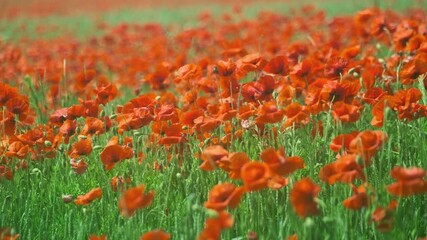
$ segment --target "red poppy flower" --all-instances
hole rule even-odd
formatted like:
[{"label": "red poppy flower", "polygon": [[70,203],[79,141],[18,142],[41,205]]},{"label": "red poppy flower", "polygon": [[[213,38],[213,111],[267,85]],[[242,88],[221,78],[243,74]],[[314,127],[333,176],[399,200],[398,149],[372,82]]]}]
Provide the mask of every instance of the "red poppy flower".
[{"label": "red poppy flower", "polygon": [[10,181],[13,179],[13,173],[9,167],[2,165],[0,165],[0,184],[4,178],[5,179],[6,179]]},{"label": "red poppy flower", "polygon": [[304,218],[310,215],[315,215],[319,213],[319,210],[315,199],[320,191],[320,187],[316,184],[309,178],[305,178],[295,183],[290,193],[290,199],[294,210],[299,216]]},{"label": "red poppy flower", "polygon": [[110,181],[110,185],[113,191],[122,191],[127,184],[131,183],[131,180],[128,176],[127,178],[114,176]]},{"label": "red poppy flower", "polygon": [[93,202],[94,200],[99,199],[102,197],[102,189],[100,188],[97,188],[93,189],[86,194],[84,195],[77,196],[77,199],[73,202],[77,205],[84,205],[86,206]]},{"label": "red poppy flower", "polygon": [[305,125],[309,123],[310,119],[310,114],[306,106],[301,106],[298,102],[294,102],[289,105],[284,109],[284,113],[286,117],[286,120],[283,126],[284,127],[286,128],[292,126],[293,124],[300,125]]},{"label": "red poppy flower", "polygon": [[249,162],[244,165],[241,170],[241,177],[243,181],[244,185],[246,191],[257,191],[265,188],[268,186],[268,182],[272,175],[269,166],[265,163],[252,161],[254,162]]},{"label": "red poppy flower", "polygon": [[104,133],[105,130],[104,123],[103,121],[97,118],[91,117],[86,117],[85,120],[85,124],[83,129],[81,133],[81,135],[89,135],[100,134]]},{"label": "red poppy flower", "polygon": [[357,154],[361,156],[365,162],[365,164],[370,165],[370,160],[382,146],[388,138],[387,134],[384,132],[379,130],[371,131],[367,130],[359,133],[350,143],[350,151]]},{"label": "red poppy flower", "polygon": [[25,145],[21,142],[19,141],[15,141],[11,144],[10,144],[5,154],[6,156],[11,157],[15,157],[19,159],[23,159],[27,157],[28,154],[31,150],[29,146],[30,145]]},{"label": "red poppy flower", "polygon": [[342,149],[346,152],[348,152],[350,147],[350,144],[352,141],[359,133],[358,131],[354,131],[348,134],[341,134],[335,137],[332,141],[330,145],[330,149],[335,152],[337,153]]},{"label": "red poppy flower", "polygon": [[12,228],[8,227],[3,227],[1,228],[0,229],[0,239],[5,240],[17,240],[20,236],[20,234],[14,234],[12,230]]},{"label": "red poppy flower", "polygon": [[210,146],[205,149],[202,153],[201,155],[201,159],[203,162],[200,166],[200,168],[206,171],[210,171],[214,170],[217,166],[219,161],[223,161],[227,159],[228,159],[228,151],[221,146],[219,145],[213,145],[215,146]]},{"label": "red poppy flower", "polygon": [[105,235],[99,235],[101,236],[94,235],[90,235],[89,238],[89,240],[107,240],[107,236]]},{"label": "red poppy flower", "polygon": [[204,228],[198,237],[198,240],[219,240],[221,236],[221,231],[224,229],[233,227],[234,221],[232,217],[229,213],[225,211],[220,211],[222,212],[219,212],[217,217],[212,217],[207,219]]},{"label": "red poppy flower", "polygon": [[392,177],[398,181],[388,186],[387,185],[387,189],[390,194],[401,197],[414,195],[419,194],[427,193],[427,182],[424,178],[426,174],[425,170],[420,168],[415,167],[406,169],[401,167],[394,167],[391,172]]},{"label": "red poppy flower", "polygon": [[221,183],[223,184],[218,184],[214,186],[211,190],[209,194],[208,201],[204,203],[205,208],[213,209],[219,212],[220,211],[225,210],[228,206],[232,209],[236,208],[239,203],[241,198],[244,193],[244,189],[241,187],[237,187],[231,183]]},{"label": "red poppy flower", "polygon": [[191,80],[193,80],[200,77],[202,75],[202,71],[200,67],[194,64],[187,64],[178,69],[177,73],[177,77],[175,80],[175,82],[179,83],[179,82],[183,81],[187,82]]},{"label": "red poppy flower", "polygon": [[169,240],[171,238],[170,234],[167,233],[160,229],[158,229],[146,233],[142,236],[141,236],[140,240]]},{"label": "red poppy flower", "polygon": [[273,58],[266,64],[266,65],[263,70],[264,71],[268,73],[276,74],[281,75],[286,75],[286,73],[288,73],[289,64],[286,57],[284,56],[277,56]]},{"label": "red poppy flower", "polygon": [[217,161],[220,168],[228,172],[230,178],[233,179],[240,179],[241,177],[240,172],[241,174],[241,169],[244,165],[250,161],[250,160],[246,153],[240,152],[236,152],[238,153],[230,153],[228,158],[224,158],[218,161]]},{"label": "red poppy flower", "polygon": [[281,176],[287,176],[291,174],[297,170],[304,168],[305,165],[303,160],[299,156],[290,157],[286,157],[285,151],[282,146],[277,152],[274,148],[269,148],[263,151],[260,156],[261,160],[267,164],[272,172]]},{"label": "red poppy flower", "polygon": [[275,102],[267,102],[265,103],[259,107],[258,112],[258,117],[255,118],[256,123],[264,124],[267,123],[275,123],[279,122],[283,119],[284,115],[284,111],[278,108]]},{"label": "red poppy flower", "polygon": [[71,167],[75,173],[80,175],[82,174],[87,170],[88,166],[87,162],[86,162],[83,160],[81,160],[71,159],[70,163]]},{"label": "red poppy flower", "polygon": [[340,121],[344,123],[353,123],[360,119],[360,108],[361,107],[350,104],[346,104],[346,103],[342,101],[337,101],[339,102],[335,102],[332,108],[332,114],[335,120],[336,121]]},{"label": "red poppy flower", "polygon": [[72,120],[66,119],[68,120],[65,120],[59,130],[59,131],[66,140],[65,140],[67,144],[69,138],[73,135],[75,134],[75,132],[77,125],[76,120]]},{"label": "red poppy flower", "polygon": [[225,61],[222,60],[218,61],[218,62],[216,66],[217,67],[217,71],[219,75],[224,77],[229,76],[233,74],[236,68],[236,65],[231,60]]},{"label": "red poppy flower", "polygon": [[370,195],[366,188],[369,185],[366,184],[362,185],[357,188],[353,185],[352,184],[353,195],[349,198],[343,201],[343,205],[347,208],[353,210],[359,210],[364,207],[368,207],[370,203],[372,200],[373,196]]},{"label": "red poppy flower", "polygon": [[79,141],[73,144],[68,154],[70,158],[78,159],[79,158],[82,156],[86,156],[90,154],[92,151],[92,141],[90,137],[83,137],[85,138],[80,138]]},{"label": "red poppy flower", "polygon": [[390,231],[393,227],[394,221],[394,213],[397,206],[397,201],[391,201],[389,205],[385,208],[383,207],[379,207],[372,213],[372,217],[371,218],[374,222],[378,230],[382,232],[386,232]]},{"label": "red poppy flower", "polygon": [[330,183],[328,184],[333,184],[337,182],[348,183],[352,183],[356,179],[360,179],[365,182],[366,178],[362,166],[358,164],[357,159],[357,155],[354,154],[342,155],[337,161],[336,161],[321,168],[319,172],[319,179],[323,181]]},{"label": "red poppy flower", "polygon": [[145,191],[145,187],[144,185],[140,185],[137,187],[131,188],[125,191],[120,199],[118,204],[120,211],[123,216],[129,217],[133,216],[136,211],[136,210],[148,207],[152,202],[154,198],[154,191],[151,191],[146,194],[144,193]]},{"label": "red poppy flower", "polygon": [[111,170],[117,163],[122,161],[125,159],[131,158],[133,156],[133,152],[132,148],[126,146],[114,145],[109,145],[104,148],[100,155],[101,160],[104,165],[106,170]]}]

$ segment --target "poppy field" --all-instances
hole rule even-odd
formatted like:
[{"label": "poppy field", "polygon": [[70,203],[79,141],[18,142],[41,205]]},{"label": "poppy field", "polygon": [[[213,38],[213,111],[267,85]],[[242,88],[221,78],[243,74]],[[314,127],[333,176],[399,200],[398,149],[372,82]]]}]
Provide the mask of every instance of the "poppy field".
[{"label": "poppy field", "polygon": [[193,6],[194,1],[183,1],[183,6],[121,10],[117,1],[97,1],[93,4],[102,6],[102,10],[91,10],[81,16],[71,11],[79,1],[55,5],[29,4],[27,10],[18,11],[13,5],[4,5],[0,27],[0,239],[136,239],[147,240],[192,239],[206,240],[223,239],[427,239],[427,19],[426,2],[414,0],[367,1],[366,5],[353,1],[326,0],[310,5],[288,1],[237,2],[221,1]]}]

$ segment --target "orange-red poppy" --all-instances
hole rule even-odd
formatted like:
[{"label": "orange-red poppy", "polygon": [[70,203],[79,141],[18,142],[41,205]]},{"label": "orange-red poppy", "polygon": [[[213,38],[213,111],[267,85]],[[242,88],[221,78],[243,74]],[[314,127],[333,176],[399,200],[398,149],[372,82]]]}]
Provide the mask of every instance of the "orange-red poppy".
[{"label": "orange-red poppy", "polygon": [[199,235],[197,240],[219,240],[221,236],[221,233],[223,229],[231,228],[233,226],[234,222],[232,215],[225,211],[222,211],[218,213],[216,217],[212,217],[207,219],[205,223],[205,227]]},{"label": "orange-red poppy", "polygon": [[99,187],[93,189],[84,195],[77,196],[77,199],[73,202],[77,205],[82,205],[86,206],[92,203],[94,200],[102,198],[102,189]]},{"label": "orange-red poppy", "polygon": [[20,234],[14,233],[14,231],[9,227],[3,227],[1,228],[0,229],[0,239],[3,240],[15,240],[19,238],[20,236]]},{"label": "orange-red poppy", "polygon": [[336,161],[322,167],[319,172],[319,179],[323,181],[330,183],[328,184],[333,184],[337,182],[349,183],[353,183],[356,179],[360,179],[363,181],[367,180],[365,174],[363,170],[363,166],[359,165],[357,160],[358,156],[354,154],[348,154],[342,156]]},{"label": "orange-red poppy", "polygon": [[381,206],[376,208],[376,209],[372,214],[371,219],[375,224],[378,230],[382,232],[387,232],[391,230],[392,230],[394,223],[394,213],[396,209],[398,204],[397,201],[393,200],[389,204],[386,208]]},{"label": "orange-red poppy", "polygon": [[91,117],[86,117],[85,120],[85,124],[81,133],[79,134],[84,135],[96,135],[104,133],[105,129],[104,122],[101,120],[97,118]]},{"label": "orange-red poppy", "polygon": [[0,181],[1,183],[3,179],[6,179],[10,181],[13,179],[13,174],[12,170],[8,167],[3,165],[0,165]]},{"label": "orange-red poppy", "polygon": [[160,229],[157,229],[146,233],[142,236],[141,236],[140,240],[169,240],[171,237],[169,233],[167,233]]},{"label": "orange-red poppy", "polygon": [[241,152],[238,152],[234,153],[230,153],[227,158],[220,159],[218,162],[218,166],[222,169],[228,172],[230,178],[233,179],[240,179],[241,177],[240,172],[241,174],[241,169],[246,163],[250,161],[250,160],[246,153]]},{"label": "orange-red poppy", "polygon": [[391,176],[398,181],[387,186],[387,189],[390,194],[401,197],[414,195],[419,194],[427,193],[427,182],[424,178],[426,174],[425,170],[420,168],[415,168],[417,167],[410,168],[394,167],[391,172]]},{"label": "orange-red poppy", "polygon": [[23,159],[27,157],[28,154],[31,150],[29,146],[30,145],[26,145],[19,141],[15,141],[11,144],[10,144],[5,154],[6,156],[11,157],[15,157],[19,159]]},{"label": "orange-red poppy", "polygon": [[360,107],[352,104],[348,104],[342,101],[338,101],[337,103],[336,101],[332,107],[332,114],[335,120],[336,121],[340,121],[344,123],[353,123],[360,119]]},{"label": "orange-red poppy", "polygon": [[75,134],[75,129],[76,131],[77,124],[76,120],[72,120],[68,119],[64,121],[62,125],[59,129],[59,131],[66,140],[64,141],[67,143],[68,143],[68,139]]},{"label": "orange-red poppy", "polygon": [[71,159],[70,162],[71,167],[75,173],[80,175],[87,171],[88,166],[88,163],[82,159],[81,160]]},{"label": "orange-red poppy", "polygon": [[359,133],[350,143],[349,149],[353,153],[355,153],[361,156],[366,164],[368,165],[370,164],[370,160],[382,146],[388,138],[387,134],[385,132],[378,130],[371,131],[367,130]]},{"label": "orange-red poppy", "polygon": [[281,121],[284,117],[284,111],[278,107],[277,106],[275,102],[266,102],[258,108],[258,117],[255,118],[256,123],[264,124],[267,123],[276,123]]},{"label": "orange-red poppy", "polygon": [[125,159],[131,158],[133,155],[133,149],[129,147],[125,146],[115,145],[109,145],[104,148],[100,155],[101,160],[104,165],[106,170],[110,170],[113,169],[116,164],[124,160]]},{"label": "orange-red poppy", "polygon": [[89,236],[89,240],[107,240],[107,236],[105,235],[101,235],[97,236],[99,235],[93,235],[93,234]]},{"label": "orange-red poppy", "polygon": [[305,125],[309,123],[310,119],[310,114],[306,106],[301,106],[298,102],[294,102],[289,105],[284,109],[284,113],[286,117],[286,120],[283,126],[285,128],[292,126],[293,124],[300,125]]},{"label": "orange-red poppy", "polygon": [[204,203],[205,208],[213,209],[219,212],[220,211],[225,210],[228,206],[232,209],[236,208],[240,201],[240,200],[244,193],[243,187],[237,187],[231,183],[221,183],[223,184],[218,184],[214,186],[211,190],[209,194],[208,201]]},{"label": "orange-red poppy", "polygon": [[305,178],[296,182],[293,187],[290,193],[290,199],[294,210],[299,216],[304,218],[311,215],[318,215],[319,211],[317,204],[315,200],[320,191],[320,187],[316,184],[309,178]]},{"label": "orange-red poppy", "polygon": [[305,165],[304,162],[300,157],[296,156],[290,157],[286,157],[285,151],[282,146],[277,152],[274,148],[269,148],[263,151],[260,156],[261,160],[267,164],[272,172],[281,176],[287,176],[299,169],[303,169]]},{"label": "orange-red poppy", "polygon": [[68,153],[69,157],[72,158],[77,159],[81,157],[81,156],[85,156],[89,155],[92,151],[92,141],[90,137],[83,137],[73,144],[72,145],[70,150]]},{"label": "orange-red poppy", "polygon": [[268,182],[272,175],[271,171],[269,167],[266,163],[253,161],[245,164],[243,166],[241,170],[241,177],[243,181],[244,185],[246,191],[255,191],[263,189],[267,187],[268,186]]},{"label": "orange-red poppy", "polygon": [[139,209],[145,208],[149,206],[152,202],[154,198],[154,191],[151,191],[146,194],[145,191],[145,187],[144,185],[140,185],[137,187],[131,188],[127,190],[124,192],[119,200],[118,204],[119,208],[120,211],[123,216],[129,217],[133,216],[135,212]]},{"label": "orange-red poppy", "polygon": [[368,192],[373,190],[371,189],[367,189],[368,185],[367,184],[363,184],[356,188],[354,185],[351,185],[353,191],[353,195],[349,198],[343,201],[343,205],[347,208],[353,210],[359,210],[364,207],[368,207],[371,202],[373,198],[372,193]]},{"label": "orange-red poppy", "polygon": [[228,151],[221,146],[219,145],[213,145],[215,146],[210,146],[208,147],[204,150],[203,151],[201,155],[201,159],[203,162],[200,166],[200,168],[206,171],[210,171],[215,169],[217,166],[219,161],[223,161],[227,159],[228,159]]},{"label": "orange-red poppy", "polygon": [[110,185],[113,191],[120,191],[124,190],[125,186],[130,183],[131,183],[131,179],[128,177],[124,177],[118,176],[120,177],[114,176],[110,181]]}]

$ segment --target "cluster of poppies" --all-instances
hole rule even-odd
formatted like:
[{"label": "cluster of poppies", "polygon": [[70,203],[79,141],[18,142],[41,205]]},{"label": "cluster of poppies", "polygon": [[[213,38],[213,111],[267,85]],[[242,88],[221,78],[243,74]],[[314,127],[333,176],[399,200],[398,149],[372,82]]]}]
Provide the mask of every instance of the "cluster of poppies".
[{"label": "cluster of poppies", "polygon": [[[127,159],[144,160],[144,151],[134,147],[134,140],[128,132],[139,134],[148,128],[146,146],[162,147],[178,157],[180,166],[186,163],[185,149],[195,142],[203,149],[199,155],[202,162],[199,168],[205,171],[222,170],[229,176],[230,181],[214,185],[203,206],[215,212],[207,221],[198,239],[220,239],[221,230],[233,227],[233,218],[227,210],[237,208],[244,195],[267,188],[279,190],[287,186],[290,177],[310,160],[295,156],[288,156],[284,148],[267,148],[260,153],[259,160],[253,160],[244,152],[231,152],[227,151],[234,141],[244,141],[245,132],[265,137],[269,132],[275,137],[288,130],[314,126],[311,132],[314,138],[324,135],[322,115],[330,116],[337,125],[351,124],[361,120],[363,109],[372,109],[372,128],[384,126],[386,111],[395,112],[396,121],[410,122],[427,116],[427,106],[421,102],[427,83],[427,25],[425,12],[417,10],[406,16],[374,8],[364,10],[352,16],[327,19],[324,13],[307,7],[303,13],[290,17],[274,13],[262,13],[256,20],[241,20],[227,14],[220,21],[205,13],[200,15],[198,26],[183,31],[155,24],[123,24],[113,27],[103,24],[98,25],[106,34],[83,41],[63,39],[28,41],[13,43],[0,42],[0,111],[1,133],[0,182],[4,180],[13,181],[14,172],[28,167],[28,161],[40,161],[62,154],[68,156],[71,169],[77,174],[84,174],[88,168],[87,159],[94,149],[93,141],[107,135],[109,139],[98,158],[105,171],[111,171]],[[347,209],[358,210],[375,202],[374,189],[369,184],[366,172],[388,138],[387,132],[379,130],[366,130],[337,135],[331,142],[330,149],[337,154],[334,162],[324,165],[319,172],[318,179],[331,185],[339,182],[350,185],[354,195],[342,202]],[[134,186],[129,176],[117,176],[111,179],[111,190],[121,192],[118,207],[123,216],[130,217],[153,202],[155,190],[146,192],[143,184]],[[407,168],[396,166],[391,171],[391,176],[397,181],[387,186],[387,190],[392,196],[404,197],[427,192],[426,171],[419,167]],[[310,177],[305,177],[293,183],[290,193],[290,201],[297,215],[303,218],[320,213],[317,197],[322,188]],[[388,207],[378,207],[371,217],[381,231],[391,230],[393,222],[392,214],[399,204],[393,200]],[[87,206],[101,197],[104,189],[97,187],[81,196],[63,195],[63,201]],[[140,239],[169,239],[170,235],[158,229],[145,235]],[[117,104],[128,90],[137,95],[123,104]],[[17,88],[23,84],[31,89],[30,95],[26,96]],[[34,101],[35,95],[46,94],[45,104]],[[61,104],[71,96],[79,100],[66,106]],[[47,122],[34,121],[41,115],[50,116]],[[90,239],[105,239],[105,236],[91,236]],[[0,232],[1,236],[11,233],[7,229]],[[383,48],[390,52],[380,57]],[[172,38],[168,31],[177,33]]]}]

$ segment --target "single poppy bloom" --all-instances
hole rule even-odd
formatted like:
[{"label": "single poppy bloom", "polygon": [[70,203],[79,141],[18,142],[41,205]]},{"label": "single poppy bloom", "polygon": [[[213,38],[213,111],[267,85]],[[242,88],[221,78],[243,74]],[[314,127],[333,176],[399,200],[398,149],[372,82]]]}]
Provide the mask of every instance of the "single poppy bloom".
[{"label": "single poppy bloom", "polygon": [[15,114],[18,115],[25,114],[29,109],[29,105],[28,98],[23,96],[18,96],[8,100],[6,103],[6,107],[10,112]]},{"label": "single poppy bloom", "polygon": [[337,182],[348,183],[353,183],[356,179],[360,179],[363,181],[367,180],[362,166],[357,162],[357,155],[353,154],[348,154],[342,156],[336,161],[322,167],[319,172],[319,179],[328,183],[333,184]]},{"label": "single poppy bloom", "polygon": [[346,134],[341,134],[335,137],[332,141],[330,145],[330,149],[335,152],[337,153],[342,149],[346,152],[350,151],[349,150],[351,141],[360,133],[357,131],[353,131],[353,132]]},{"label": "single poppy bloom", "polygon": [[228,61],[224,61],[222,60],[218,61],[217,65],[216,66],[217,72],[219,75],[224,77],[229,76],[233,74],[236,68],[236,65],[229,59]]},{"label": "single poppy bloom", "polygon": [[187,64],[178,69],[177,74],[176,80],[174,81],[178,83],[182,81],[186,82],[198,78],[202,75],[202,71],[201,67],[194,64]]},{"label": "single poppy bloom", "polygon": [[83,205],[87,206],[94,201],[94,200],[99,199],[102,197],[102,189],[98,187],[98,188],[93,189],[86,194],[84,195],[77,196],[77,199],[73,202],[77,205]]},{"label": "single poppy bloom", "polygon": [[285,151],[282,146],[277,152],[274,148],[269,148],[263,151],[260,156],[261,160],[267,164],[272,172],[281,176],[287,176],[299,169],[303,169],[305,165],[304,162],[300,157],[296,156],[290,157],[286,157]]},{"label": "single poppy bloom", "polygon": [[397,201],[391,201],[389,205],[385,208],[386,207],[377,207],[376,209],[372,214],[371,219],[375,224],[377,229],[382,232],[387,232],[391,230],[392,230],[394,223],[394,214],[395,210],[397,207]]},{"label": "single poppy bloom", "polygon": [[283,177],[278,175],[273,175],[268,181],[268,186],[269,188],[274,190],[278,190],[284,187],[289,183],[288,178]]},{"label": "single poppy bloom", "polygon": [[306,107],[305,106],[301,106],[298,102],[294,102],[289,105],[284,109],[284,113],[286,117],[286,120],[283,126],[286,127],[284,128],[290,127],[294,124],[299,125],[297,124],[305,125],[309,123],[310,119],[310,114]]},{"label": "single poppy bloom", "polygon": [[59,131],[62,135],[68,142],[68,140],[71,136],[75,134],[75,132],[77,125],[76,120],[72,120],[68,119],[64,121],[62,125],[59,129]]},{"label": "single poppy bloom", "polygon": [[363,184],[365,185],[362,185],[357,188],[353,185],[352,184],[353,195],[349,198],[343,201],[343,205],[348,209],[355,210],[359,210],[364,207],[368,207],[373,197],[369,195],[369,193],[366,188],[367,184]]},{"label": "single poppy bloom", "polygon": [[82,160],[71,159],[70,163],[71,167],[75,173],[80,175],[84,173],[87,169],[89,164],[82,159]]},{"label": "single poppy bloom", "polygon": [[372,131],[368,130],[359,133],[350,143],[349,147],[351,152],[358,154],[362,157],[365,162],[365,164],[370,165],[370,160],[382,146],[388,138],[387,134],[385,132],[378,130]]},{"label": "single poppy bloom", "polygon": [[201,159],[203,162],[200,166],[200,168],[206,171],[210,171],[214,170],[217,166],[219,161],[223,161],[227,159],[228,159],[228,151],[225,149],[220,145],[213,145],[215,146],[210,146],[205,149],[202,153],[201,155]]},{"label": "single poppy bloom", "polygon": [[94,235],[90,235],[89,238],[89,240],[107,240],[107,236],[105,235],[99,235],[101,236]]},{"label": "single poppy bloom", "polygon": [[267,187],[268,186],[268,182],[272,175],[269,167],[266,163],[253,161],[247,163],[242,167],[241,172],[241,177],[243,181],[244,185],[246,191],[255,191],[263,189]]},{"label": "single poppy bloom", "polygon": [[90,154],[92,150],[92,141],[90,137],[80,138],[76,143],[72,144],[71,149],[68,154],[70,158],[74,158],[77,159],[81,157],[82,156],[86,156]]},{"label": "single poppy bloom", "polygon": [[5,240],[17,240],[20,236],[20,234],[14,234],[12,230],[12,228],[8,227],[3,227],[1,228],[0,229],[0,239]]},{"label": "single poppy bloom", "polygon": [[230,153],[228,158],[221,159],[218,163],[219,167],[224,170],[228,172],[230,178],[233,179],[240,179],[241,177],[240,172],[241,174],[241,169],[244,165],[250,161],[250,160],[246,153],[241,152],[238,152],[234,153]]},{"label": "single poppy bloom", "polygon": [[105,132],[105,128],[104,123],[103,121],[97,118],[93,117],[86,117],[85,120],[85,124],[81,133],[79,134],[84,135],[90,135],[101,134]]},{"label": "single poppy bloom", "polygon": [[131,183],[131,179],[129,177],[125,178],[120,176],[119,177],[115,176],[110,180],[110,185],[113,191],[118,191],[118,190],[122,191],[127,184]]},{"label": "single poppy bloom", "polygon": [[258,117],[255,118],[256,123],[264,124],[269,123],[276,123],[281,121],[284,117],[285,116],[284,111],[278,108],[275,102],[266,102],[258,108]]},{"label": "single poppy bloom", "polygon": [[30,146],[26,145],[19,141],[15,141],[11,144],[10,144],[5,154],[8,157],[15,157],[19,159],[23,159],[26,158],[30,150]]},{"label": "single poppy bloom", "polygon": [[290,199],[294,210],[300,217],[304,218],[310,215],[318,215],[319,211],[317,204],[315,200],[320,191],[320,187],[316,184],[309,178],[304,178],[295,183],[290,193]]},{"label": "single poppy bloom", "polygon": [[232,209],[236,208],[239,203],[242,196],[243,196],[244,190],[242,187],[237,187],[231,183],[221,183],[223,184],[218,184],[212,188],[209,194],[208,201],[204,203],[205,208],[213,209],[217,211],[221,211],[228,207]]},{"label": "single poppy bloom", "polygon": [[276,56],[269,61],[263,69],[263,71],[269,73],[279,75],[286,75],[289,71],[289,64],[286,57],[284,56]]},{"label": "single poppy bloom", "polygon": [[171,237],[169,233],[167,233],[160,229],[158,229],[146,233],[142,236],[141,236],[140,240],[169,240]]},{"label": "single poppy bloom", "polygon": [[67,194],[63,194],[62,197],[63,202],[65,203],[69,203],[73,201],[74,199],[73,195]]},{"label": "single poppy bloom", "polygon": [[13,179],[13,174],[12,170],[8,167],[3,165],[0,165],[0,182],[4,179],[6,179],[10,181]]},{"label": "single poppy bloom", "polygon": [[222,211],[218,213],[216,217],[212,217],[207,219],[205,223],[205,227],[199,235],[197,240],[213,240],[211,239],[219,240],[221,236],[221,233],[223,229],[231,228],[233,226],[234,222],[233,218],[232,218],[231,214],[225,211]]},{"label": "single poppy bloom", "polygon": [[332,108],[332,114],[335,120],[336,121],[340,121],[344,123],[353,123],[360,119],[360,108],[357,106],[350,104],[348,104],[342,101],[337,101],[339,102],[335,102]]},{"label": "single poppy bloom", "polygon": [[119,208],[120,211],[123,216],[129,217],[133,216],[136,211],[136,210],[148,207],[152,202],[154,198],[154,191],[151,191],[146,194],[144,193],[145,191],[145,187],[144,185],[140,185],[137,187],[131,188],[125,191],[119,200],[118,204]]},{"label": "single poppy bloom", "polygon": [[110,170],[114,168],[114,167],[117,163],[122,161],[125,159],[131,158],[133,155],[133,149],[125,146],[115,145],[110,145],[106,147],[103,150],[100,155],[101,160],[104,165],[106,170]]},{"label": "single poppy bloom", "polygon": [[415,167],[406,169],[401,167],[396,166],[392,169],[391,174],[392,177],[398,181],[387,186],[387,191],[391,194],[395,196],[403,197],[412,195],[419,194],[427,193],[427,182],[424,178],[426,174],[425,170],[420,168]]}]

